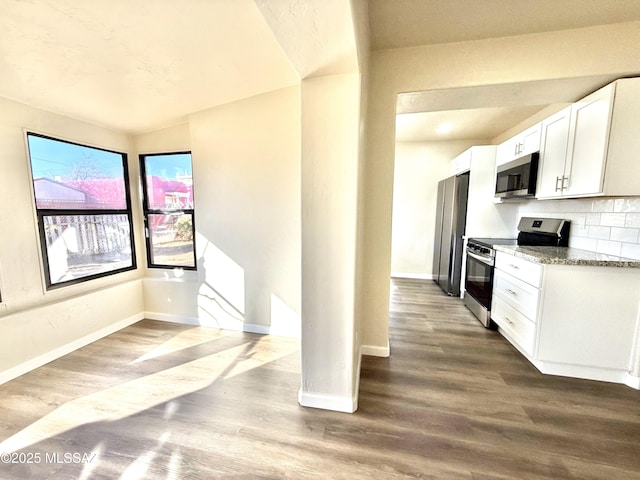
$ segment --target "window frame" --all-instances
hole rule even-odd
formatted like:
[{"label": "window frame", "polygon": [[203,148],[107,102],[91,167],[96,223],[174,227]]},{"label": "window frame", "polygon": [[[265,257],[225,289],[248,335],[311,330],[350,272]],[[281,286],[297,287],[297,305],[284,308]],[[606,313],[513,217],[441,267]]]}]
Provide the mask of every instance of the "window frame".
[{"label": "window frame", "polygon": [[[177,155],[189,155],[191,159],[192,175],[193,177],[193,159],[191,151],[176,151],[174,152],[144,153],[138,154],[139,160],[141,185],[142,195],[142,209],[144,225],[144,233],[146,249],[147,267],[151,269],[179,269],[191,271],[197,271],[196,236],[195,213],[195,204],[190,209],[155,209],[149,208],[149,201],[146,168],[146,158],[153,157]],[[193,256],[193,266],[162,264],[153,262],[151,235],[151,231],[149,227],[149,215],[169,215],[172,214],[191,215]]]},{"label": "window frame", "polygon": [[[134,228],[130,187],[130,180],[128,168],[128,157],[127,153],[59,138],[27,130],[25,136],[31,181],[34,207],[38,229],[38,236],[46,291],[54,290],[68,286],[75,285],[137,269]],[[125,209],[40,209],[36,198],[35,181],[29,141],[30,136],[102,151],[120,155],[122,160],[125,201]],[[58,282],[51,282],[51,272],[44,221],[45,217],[58,216],[92,216],[116,215],[125,215],[129,225],[129,241],[131,249],[131,265],[107,271]]]}]

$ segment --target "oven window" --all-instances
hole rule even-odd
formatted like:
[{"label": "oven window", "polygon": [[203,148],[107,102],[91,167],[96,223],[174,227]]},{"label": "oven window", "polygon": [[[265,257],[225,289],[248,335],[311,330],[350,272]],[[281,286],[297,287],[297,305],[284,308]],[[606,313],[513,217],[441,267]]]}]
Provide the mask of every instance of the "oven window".
[{"label": "oven window", "polygon": [[493,279],[493,267],[480,262],[467,255],[465,287],[466,292],[472,296],[487,309],[490,309],[490,304]]}]

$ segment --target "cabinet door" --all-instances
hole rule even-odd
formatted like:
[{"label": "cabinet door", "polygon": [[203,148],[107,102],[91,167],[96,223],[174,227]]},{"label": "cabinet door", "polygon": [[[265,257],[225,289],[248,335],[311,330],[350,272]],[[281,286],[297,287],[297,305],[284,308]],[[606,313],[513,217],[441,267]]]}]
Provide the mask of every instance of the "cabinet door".
[{"label": "cabinet door", "polygon": [[516,155],[517,150],[518,140],[514,137],[498,145],[496,151],[496,167],[508,162],[516,158],[517,154]]},{"label": "cabinet door", "polygon": [[539,123],[524,131],[520,136],[519,143],[518,155],[516,156],[521,156],[536,152],[540,149],[541,139],[541,124]]},{"label": "cabinet door", "polygon": [[607,151],[613,96],[615,85],[612,84],[597,91],[572,105],[570,139],[564,175],[567,179],[564,192],[565,195],[577,195],[596,194],[602,192],[604,172]]},{"label": "cabinet door", "polygon": [[509,139],[497,146],[496,157],[496,167],[525,155],[538,151],[540,147],[541,133],[541,123],[538,123]]},{"label": "cabinet door", "polygon": [[569,139],[570,122],[571,114],[571,107],[567,107],[556,114],[544,120],[541,127],[542,140],[541,142],[539,172],[536,193],[536,198],[547,198],[558,197],[562,195],[562,186]]},{"label": "cabinet door", "polygon": [[536,327],[533,322],[498,296],[492,298],[491,318],[502,330],[506,335],[508,339],[518,347],[527,355],[531,356],[534,352]]},{"label": "cabinet door", "polygon": [[470,170],[472,153],[472,149],[470,148],[453,159],[450,164],[450,171],[451,175],[457,175],[465,172]]}]

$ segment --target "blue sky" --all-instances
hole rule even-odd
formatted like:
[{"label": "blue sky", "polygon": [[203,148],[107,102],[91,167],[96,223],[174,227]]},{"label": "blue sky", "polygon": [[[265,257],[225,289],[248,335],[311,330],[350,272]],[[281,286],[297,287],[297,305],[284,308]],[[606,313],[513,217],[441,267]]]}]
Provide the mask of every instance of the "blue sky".
[{"label": "blue sky", "polygon": [[[53,179],[58,176],[64,181],[69,179],[69,173],[77,166],[89,163],[95,165],[95,169],[101,177],[123,178],[122,159],[121,154],[84,146],[77,145],[33,135],[27,135],[32,168],[33,178],[47,177]],[[169,179],[174,179],[178,173],[192,175],[191,154],[152,155],[146,157],[146,175],[160,176]]]},{"label": "blue sky", "polygon": [[32,135],[28,135],[28,141],[33,175],[33,179],[43,177],[53,178],[59,175],[62,180],[68,179],[69,172],[78,165],[89,163],[93,164],[102,177],[122,178],[123,174],[122,156],[120,154],[64,142]]},{"label": "blue sky", "polygon": [[191,158],[191,154],[172,154],[170,155],[157,155],[147,156],[145,159],[145,164],[146,174],[149,176],[158,176],[169,179],[175,179],[176,174],[183,174],[192,175]]}]

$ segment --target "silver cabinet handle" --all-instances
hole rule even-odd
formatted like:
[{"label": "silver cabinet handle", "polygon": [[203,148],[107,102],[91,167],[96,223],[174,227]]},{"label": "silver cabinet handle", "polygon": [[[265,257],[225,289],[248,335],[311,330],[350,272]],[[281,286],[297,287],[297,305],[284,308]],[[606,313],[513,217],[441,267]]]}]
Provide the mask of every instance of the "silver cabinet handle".
[{"label": "silver cabinet handle", "polygon": [[561,177],[557,176],[556,179],[556,184],[555,191],[557,192],[562,190],[562,184],[559,185],[559,184],[561,181],[562,180]]},{"label": "silver cabinet handle", "polygon": [[514,325],[514,322],[512,321],[507,317],[505,317],[505,321],[510,325]]},{"label": "silver cabinet handle", "polygon": [[509,268],[510,267],[514,269],[519,270],[519,266],[513,264],[509,264]]},{"label": "silver cabinet handle", "polygon": [[[561,189],[564,190],[564,189],[568,189],[568,183],[569,177],[563,176],[562,179],[562,185]],[[567,185],[565,185],[565,180],[567,183]]]},{"label": "silver cabinet handle", "polygon": [[517,296],[517,292],[516,292],[512,290],[507,288],[506,291],[507,292],[512,295]]}]

